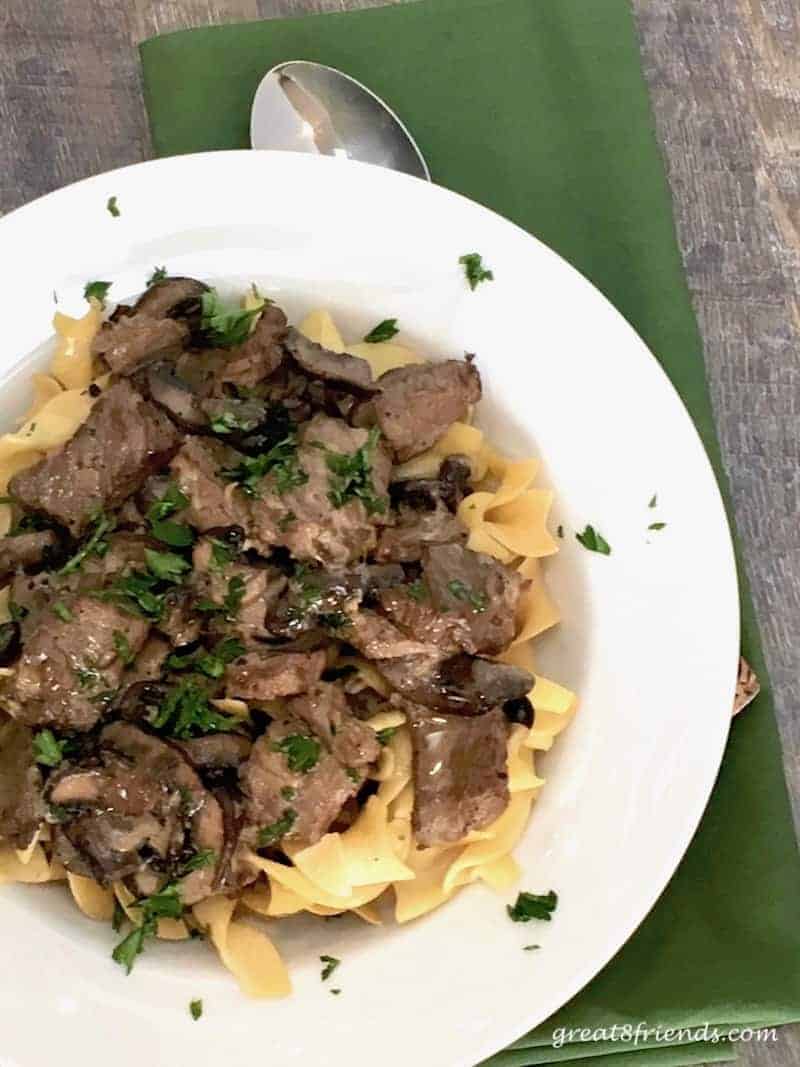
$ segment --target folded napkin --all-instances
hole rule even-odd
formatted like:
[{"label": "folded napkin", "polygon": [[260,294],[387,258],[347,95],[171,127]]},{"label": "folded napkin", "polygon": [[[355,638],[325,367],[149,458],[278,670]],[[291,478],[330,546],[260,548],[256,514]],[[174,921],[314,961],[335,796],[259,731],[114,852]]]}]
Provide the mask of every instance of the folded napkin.
[{"label": "folded napkin", "polygon": [[[241,24],[175,33],[145,42],[140,48],[155,151],[160,155],[248,146],[249,105],[262,74],[281,60],[306,58],[341,68],[370,86],[396,109],[416,136],[436,181],[500,212],[543,240],[585,274],[619,308],[658,357],[694,418],[721,482],[724,478],[706,383],[702,350],[674,234],[669,193],[654,135],[628,0],[429,0],[360,12]],[[719,780],[700,829],[676,875],[649,917],[606,969],[553,1018],[487,1062],[494,1067],[515,1067],[580,1059],[584,1067],[663,1067],[735,1059],[735,1044],[704,1031],[624,1041],[625,1025],[669,1028],[718,1027],[719,1036],[752,1026],[771,1026],[800,1018],[800,871],[767,678],[750,598],[742,571],[743,652],[763,682],[761,696],[735,721]]]}]

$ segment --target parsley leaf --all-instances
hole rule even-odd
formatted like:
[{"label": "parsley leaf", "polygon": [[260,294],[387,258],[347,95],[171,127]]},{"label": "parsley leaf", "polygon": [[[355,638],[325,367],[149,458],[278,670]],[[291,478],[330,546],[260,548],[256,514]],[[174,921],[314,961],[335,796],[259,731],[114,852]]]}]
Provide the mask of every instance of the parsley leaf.
[{"label": "parsley leaf", "polygon": [[364,341],[368,343],[378,343],[390,340],[399,332],[396,318],[382,320],[364,337]]},{"label": "parsley leaf", "polygon": [[551,917],[557,906],[558,900],[557,894],[551,890],[545,895],[538,895],[525,892],[520,892],[514,905],[507,905],[507,913],[513,922],[528,922],[534,919],[545,921],[550,921]]},{"label": "parsley leaf", "polygon": [[341,962],[340,959],[327,955],[320,955],[320,962],[324,964],[321,974],[321,980],[326,981],[334,972]]},{"label": "parsley leaf", "polygon": [[52,607],[53,614],[63,621],[65,622],[69,622],[73,620],[73,615],[69,608],[60,600],[54,603]]},{"label": "parsley leaf", "polygon": [[657,531],[662,530],[668,525],[664,522],[654,522],[648,526],[648,530],[652,530]]},{"label": "parsley leaf", "polygon": [[50,729],[43,729],[34,735],[33,746],[35,762],[48,767],[54,767],[59,765],[63,759],[65,747],[69,744],[66,740],[58,741]]},{"label": "parsley leaf", "polygon": [[387,745],[397,732],[397,727],[388,727],[390,728],[385,728],[376,732],[376,739],[381,746]]},{"label": "parsley leaf", "polygon": [[600,554],[607,555],[611,555],[611,547],[598,531],[595,530],[591,525],[587,525],[585,529],[582,533],[576,533],[576,538],[586,549]]},{"label": "parsley leaf", "polygon": [[242,575],[238,574],[233,576],[229,579],[227,592],[223,602],[223,609],[225,614],[228,619],[234,619],[238,614],[246,588],[246,584]]},{"label": "parsley leaf", "polygon": [[206,867],[215,865],[217,861],[217,855],[215,851],[211,849],[203,849],[196,852],[181,868],[181,876],[188,874]]},{"label": "parsley leaf", "polygon": [[209,563],[209,570],[217,572],[221,571],[236,558],[237,551],[217,538],[209,538],[211,549],[211,557]]},{"label": "parsley leaf", "polygon": [[486,594],[482,592],[476,592],[462,581],[458,579],[454,579],[448,582],[447,587],[452,596],[457,599],[469,604],[477,613],[482,613],[488,608],[488,598]]},{"label": "parsley leaf", "polygon": [[297,813],[292,809],[286,809],[278,820],[260,830],[258,836],[258,847],[263,848],[275,843],[288,833],[290,832],[297,818]]},{"label": "parsley leaf", "polygon": [[88,301],[95,298],[103,308],[105,305],[105,299],[112,284],[111,282],[97,280],[89,282],[85,285],[84,292],[84,298]]},{"label": "parsley leaf", "polygon": [[221,347],[229,347],[241,344],[248,339],[253,319],[263,308],[244,309],[225,305],[216,290],[212,289],[201,295],[202,317],[202,327],[211,343]]},{"label": "parsley leaf", "polygon": [[152,575],[161,580],[175,583],[179,583],[186,572],[191,570],[191,566],[187,560],[177,554],[169,552],[160,552],[147,548],[143,551],[148,569]]},{"label": "parsley leaf", "polygon": [[657,503],[657,494],[654,494],[648,503],[648,507],[652,509],[656,507]]},{"label": "parsley leaf", "polygon": [[147,280],[146,285],[148,288],[166,279],[167,277],[167,272],[164,266],[154,268],[152,273]]},{"label": "parsley leaf", "polygon": [[226,435],[234,431],[249,432],[253,430],[259,425],[260,417],[255,414],[251,410],[250,414],[229,407],[212,416],[210,422],[210,427],[213,432],[220,435]]},{"label": "parsley leaf", "polygon": [[563,525],[560,524],[557,528],[557,536],[561,539],[565,538],[564,537],[564,529]]},{"label": "parsley leaf", "polygon": [[121,212],[118,206],[117,195],[112,195],[107,202],[106,207],[110,215],[115,218],[120,217]]},{"label": "parsley leaf", "polygon": [[112,635],[116,653],[121,662],[126,666],[130,665],[136,656],[131,649],[129,641],[125,633],[119,630],[114,630]]},{"label": "parsley leaf", "polygon": [[386,512],[386,500],[376,495],[372,479],[372,468],[370,457],[378,442],[379,432],[378,428],[371,428],[366,443],[352,453],[337,453],[321,445],[326,454],[326,462],[329,472],[329,487],[328,498],[335,508],[340,508],[346,505],[350,500],[357,499],[361,501],[369,515]]},{"label": "parsley leaf", "polygon": [[295,799],[297,791],[294,787],[286,786],[281,789],[280,793],[282,798],[288,801]]},{"label": "parsley leaf", "polygon": [[86,541],[57,573],[61,575],[70,574],[79,569],[86,558],[94,554],[103,555],[107,549],[107,542],[102,539],[115,527],[115,520],[111,517],[100,514],[96,520],[93,532]]},{"label": "parsley leaf", "polygon": [[494,280],[494,275],[492,271],[484,268],[482,257],[479,253],[471,253],[463,255],[459,259],[459,263],[464,266],[466,277],[473,292],[481,282]]},{"label": "parsley leaf", "polygon": [[267,474],[272,473],[275,481],[275,489],[279,496],[308,482],[308,475],[299,463],[297,456],[297,442],[295,433],[290,433],[266,452],[255,456],[247,456],[234,468],[223,469],[219,471],[220,476],[226,480],[236,482],[246,495],[256,498],[260,496],[259,483]]},{"label": "parsley leaf", "polygon": [[232,731],[239,725],[236,718],[219,713],[210,704],[207,693],[193,678],[186,678],[169,690],[159,706],[149,717],[150,725],[156,730],[176,739],[183,740],[211,733]]},{"label": "parsley leaf", "polygon": [[415,602],[421,602],[429,598],[429,591],[427,585],[422,579],[417,579],[407,585],[407,593]]},{"label": "parsley leaf", "polygon": [[114,904],[114,909],[111,923],[113,931],[118,933],[121,930],[122,924],[125,920],[126,916],[125,912],[120,903],[119,900],[115,899]]},{"label": "parsley leaf", "polygon": [[131,974],[136,958],[143,952],[145,937],[154,935],[156,923],[153,923],[136,927],[115,947],[112,953],[112,959],[124,968],[127,975]]},{"label": "parsley leaf", "polygon": [[201,1017],[203,1013],[203,1001],[200,999],[190,1001],[189,1009],[191,1017],[194,1021],[198,1021]]},{"label": "parsley leaf", "polygon": [[156,591],[160,580],[152,574],[134,571],[117,579],[109,588],[90,594],[98,599],[116,603],[123,610],[157,620],[161,618],[165,605],[166,593]]},{"label": "parsley leaf", "polygon": [[215,679],[223,675],[226,664],[232,661],[245,653],[245,647],[237,638],[229,636],[221,640],[211,652],[200,649],[182,656],[174,653],[169,656],[166,662],[167,666],[177,670],[181,670],[189,667]]},{"label": "parsley leaf", "polygon": [[272,743],[272,750],[282,752],[286,757],[289,768],[293,773],[307,773],[314,768],[319,760],[321,752],[321,744],[317,739],[309,735],[295,734],[282,739],[281,741]]},{"label": "parsley leaf", "polygon": [[537,944],[531,944],[523,947],[523,951],[531,951],[540,949],[541,946]]},{"label": "parsley leaf", "polygon": [[187,507],[191,501],[174,483],[170,483],[160,499],[152,503],[147,512],[147,517],[154,537],[172,547],[187,547],[194,542],[194,533],[191,527],[185,524],[177,523],[168,517],[174,513]]}]

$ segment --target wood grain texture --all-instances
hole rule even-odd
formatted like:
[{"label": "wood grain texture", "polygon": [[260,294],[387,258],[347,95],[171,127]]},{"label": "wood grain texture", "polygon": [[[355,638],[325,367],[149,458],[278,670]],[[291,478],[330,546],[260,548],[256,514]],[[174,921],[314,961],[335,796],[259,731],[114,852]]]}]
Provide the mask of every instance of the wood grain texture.
[{"label": "wood grain texture", "polygon": [[[800,7],[797,0],[633,0],[658,132],[672,187],[679,239],[704,340],[717,423],[772,676],[796,821],[800,824],[800,422],[800,298],[796,289],[800,268]],[[142,159],[150,152],[135,43],[156,33],[217,22],[377,6],[377,0],[0,0],[0,211],[6,211],[73,180]],[[800,1062],[800,1027],[786,1027],[775,1044],[740,1045],[739,1060],[750,1067],[796,1067]]]}]

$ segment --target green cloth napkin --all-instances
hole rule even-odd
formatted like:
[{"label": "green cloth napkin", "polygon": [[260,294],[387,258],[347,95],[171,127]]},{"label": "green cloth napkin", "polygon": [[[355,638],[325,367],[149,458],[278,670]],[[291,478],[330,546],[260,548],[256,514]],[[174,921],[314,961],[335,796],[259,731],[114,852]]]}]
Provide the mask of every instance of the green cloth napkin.
[{"label": "green cloth napkin", "polygon": [[[674,234],[669,193],[653,131],[628,0],[429,0],[367,11],[198,29],[155,38],[140,46],[154,146],[158,155],[247,147],[250,103],[260,78],[275,62],[304,58],[339,67],[369,85],[395,108],[414,133],[436,181],[493,208],[542,239],[591,279],[631,322],[664,366],[695,420],[721,482],[724,478],[706,383],[702,350]],[[585,1067],[662,1067],[734,1059],[736,1044],[685,1034],[670,1041],[572,1040],[559,1049],[552,1046],[557,1028],[610,1028],[614,1023],[681,1028],[716,1024],[725,1035],[734,1027],[771,1026],[800,1018],[800,871],[767,677],[750,597],[742,572],[743,651],[763,682],[761,697],[735,722],[721,773],[704,820],[679,870],[649,917],[603,972],[550,1020],[489,1061],[492,1067],[517,1067],[575,1059]]]}]

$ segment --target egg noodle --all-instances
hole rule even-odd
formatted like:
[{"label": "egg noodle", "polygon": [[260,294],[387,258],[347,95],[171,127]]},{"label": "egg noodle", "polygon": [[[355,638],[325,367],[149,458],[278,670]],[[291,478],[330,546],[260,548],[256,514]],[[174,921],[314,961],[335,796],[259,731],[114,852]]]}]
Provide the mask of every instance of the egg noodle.
[{"label": "egg noodle", "polygon": [[[338,661],[356,668],[364,683],[388,698],[385,708],[368,721],[376,731],[394,729],[372,776],[380,784],[351,827],[341,832],[328,833],[310,847],[286,847],[290,866],[251,854],[248,860],[259,873],[258,880],[233,898],[218,894],[195,905],[183,920],[159,919],[157,936],[171,941],[190,937],[190,926],[204,931],[244,992],[255,997],[282,997],[292,992],[288,970],[266,932],[272,920],[302,912],[325,917],[351,912],[372,925],[383,921],[377,902],[393,901],[395,920],[403,924],[441,906],[463,886],[479,880],[498,892],[510,888],[521,872],[511,853],[525,829],[532,805],[544,783],[535,770],[535,753],[548,750],[576,711],[576,694],[535,673],[530,641],[560,620],[543,582],[540,560],[558,551],[558,544],[546,527],[553,493],[534,485],[539,465],[536,460],[509,460],[498,453],[475,426],[456,422],[430,450],[395,469],[401,478],[435,476],[444,458],[455,453],[469,457],[476,490],[462,501],[457,513],[469,532],[467,546],[514,567],[530,582],[521,600],[516,639],[499,660],[526,668],[536,677],[530,699],[535,708],[534,726],[513,725],[508,739],[509,806],[494,823],[454,844],[419,848],[412,831],[413,788],[411,735],[403,713],[389,706],[387,685],[372,664],[355,656]],[[100,304],[92,299],[88,313],[78,320],[57,312],[54,322],[58,345],[49,373],[33,375],[34,401],[16,431],[0,436],[0,493],[5,493],[11,477],[72,438],[106,385],[108,375],[95,379],[90,346],[103,318]],[[50,829],[44,824],[24,851],[0,845],[0,882],[39,883],[65,880],[78,908],[90,919],[109,923],[118,903],[135,925],[142,921],[133,894],[122,884],[104,888],[90,879],[66,872],[49,848]],[[393,342],[346,345],[329,313],[320,309],[309,314],[299,328],[306,337],[338,353],[347,352],[368,360],[376,377],[393,368],[423,361],[414,351]],[[218,701],[227,713],[248,715],[243,701]],[[11,527],[11,507],[1,505],[0,535]],[[0,622],[8,619],[8,590],[0,590]],[[249,915],[268,920],[259,927],[246,920]]]}]

